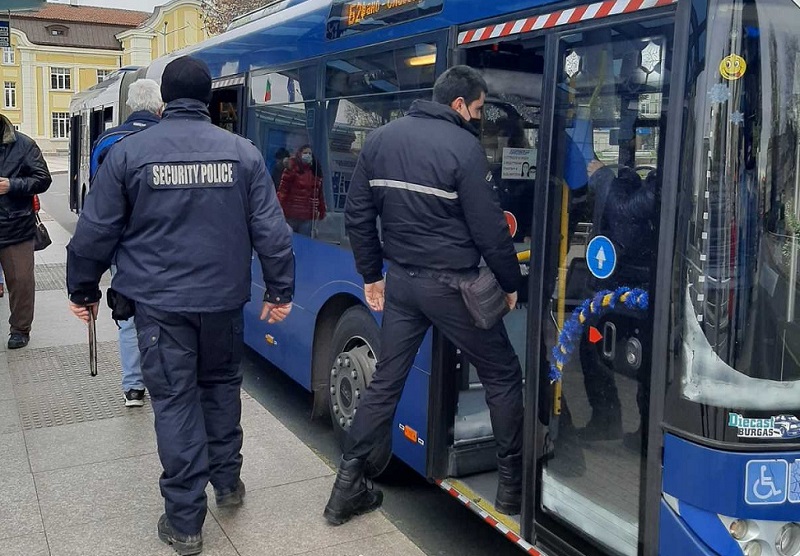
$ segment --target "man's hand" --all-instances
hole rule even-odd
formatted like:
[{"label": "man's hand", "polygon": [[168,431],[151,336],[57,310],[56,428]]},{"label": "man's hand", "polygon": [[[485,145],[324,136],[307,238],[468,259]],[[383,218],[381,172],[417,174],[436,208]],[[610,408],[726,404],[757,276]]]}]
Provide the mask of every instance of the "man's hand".
[{"label": "man's hand", "polygon": [[518,295],[516,291],[512,293],[507,293],[506,296],[506,301],[510,310],[513,311],[516,307],[518,299]]},{"label": "man's hand", "polygon": [[96,320],[98,310],[98,302],[87,306],[77,305],[73,303],[70,303],[70,308],[74,315],[81,320],[88,324],[90,321],[90,313],[92,318]]},{"label": "man's hand", "polygon": [[4,178],[0,177],[0,195],[4,195],[8,193],[10,189],[10,181],[8,178]]},{"label": "man's hand", "polygon": [[282,304],[273,304],[265,301],[261,315],[261,320],[266,320],[270,324],[276,324],[281,322],[290,314],[292,307],[292,303]]},{"label": "man's hand", "polygon": [[381,280],[370,284],[365,284],[365,295],[367,303],[372,310],[378,312],[382,312],[384,308],[385,286],[385,280]]}]

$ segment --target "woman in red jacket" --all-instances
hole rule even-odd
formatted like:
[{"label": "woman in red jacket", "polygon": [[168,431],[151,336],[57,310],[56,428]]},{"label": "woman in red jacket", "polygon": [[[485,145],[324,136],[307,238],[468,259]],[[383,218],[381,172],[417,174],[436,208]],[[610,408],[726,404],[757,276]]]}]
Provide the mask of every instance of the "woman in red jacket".
[{"label": "woman in red jacket", "polygon": [[321,171],[318,164],[314,158],[310,145],[303,145],[297,152],[283,172],[278,192],[278,197],[287,221],[295,232],[312,236],[313,220],[324,220],[326,209],[323,192]]}]

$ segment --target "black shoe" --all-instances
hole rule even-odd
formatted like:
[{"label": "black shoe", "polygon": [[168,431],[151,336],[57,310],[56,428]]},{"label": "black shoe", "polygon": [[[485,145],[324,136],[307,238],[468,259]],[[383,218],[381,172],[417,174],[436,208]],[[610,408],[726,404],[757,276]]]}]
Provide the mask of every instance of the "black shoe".
[{"label": "black shoe", "polygon": [[324,510],[324,516],[332,525],[340,525],[345,523],[355,516],[365,514],[375,510],[383,503],[383,493],[379,490],[374,490],[368,486],[364,474],[364,461],[356,459],[346,460],[342,458],[330,498]]},{"label": "black shoe", "polygon": [[169,545],[181,556],[190,556],[202,553],[203,546],[202,532],[194,535],[185,535],[174,530],[165,513],[161,515],[158,524],[158,535],[160,540]]},{"label": "black shoe", "polygon": [[11,333],[8,342],[8,349],[19,349],[24,347],[28,345],[30,338],[28,334],[16,333]]},{"label": "black shoe", "polygon": [[521,510],[522,480],[522,457],[520,452],[503,458],[498,457],[498,485],[495,503],[495,509],[499,512],[506,515],[515,515],[520,514]]},{"label": "black shoe", "polygon": [[617,440],[622,438],[622,434],[621,411],[619,409],[607,411],[592,411],[592,417],[586,427],[577,431],[579,438],[585,441],[602,441]]},{"label": "black shoe", "polygon": [[237,486],[234,491],[221,492],[214,488],[216,502],[217,508],[232,507],[240,506],[243,502],[243,499],[246,493],[245,485],[240,479]]},{"label": "black shoe", "polygon": [[141,389],[131,389],[124,393],[126,407],[142,407],[144,404],[145,390]]}]

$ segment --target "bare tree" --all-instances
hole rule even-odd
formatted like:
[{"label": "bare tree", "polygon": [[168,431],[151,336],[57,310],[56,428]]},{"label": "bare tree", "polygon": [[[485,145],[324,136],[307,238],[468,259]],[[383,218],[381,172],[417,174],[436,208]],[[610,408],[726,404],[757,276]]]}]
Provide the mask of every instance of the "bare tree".
[{"label": "bare tree", "polygon": [[247,13],[258,9],[267,5],[276,3],[276,0],[203,0],[204,18],[206,27],[211,34],[217,34],[223,32],[231,22],[235,18]]}]

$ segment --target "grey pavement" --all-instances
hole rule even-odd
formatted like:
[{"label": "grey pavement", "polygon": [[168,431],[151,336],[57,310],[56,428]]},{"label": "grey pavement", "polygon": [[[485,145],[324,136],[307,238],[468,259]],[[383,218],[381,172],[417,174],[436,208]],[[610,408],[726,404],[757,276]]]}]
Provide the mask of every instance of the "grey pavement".
[{"label": "grey pavement", "polygon": [[46,153],[44,156],[51,174],[62,173],[68,172],[69,168],[69,158],[67,155]]},{"label": "grey pavement", "polygon": [[[87,328],[70,314],[64,289],[66,230],[42,212],[54,244],[36,255],[37,292],[35,321],[29,347],[8,352],[3,341],[0,354],[0,556],[128,555],[154,556],[174,553],[157,539],[156,522],[164,507],[157,483],[161,472],[153,427],[153,415],[148,400],[144,408],[125,408],[121,391],[116,329],[107,309],[101,310],[97,325],[98,347],[98,377],[89,377]],[[243,506],[233,511],[216,508],[210,486],[209,513],[204,526],[205,555],[278,556],[298,555],[329,556],[411,556],[424,554],[379,511],[340,527],[328,526],[321,514],[335,476],[332,469],[260,404],[243,392],[244,465],[242,477],[249,490]],[[0,322],[8,321],[8,297],[0,300]]]}]

